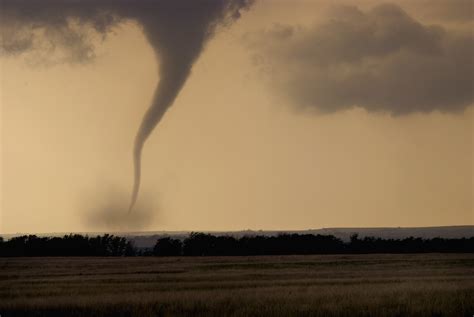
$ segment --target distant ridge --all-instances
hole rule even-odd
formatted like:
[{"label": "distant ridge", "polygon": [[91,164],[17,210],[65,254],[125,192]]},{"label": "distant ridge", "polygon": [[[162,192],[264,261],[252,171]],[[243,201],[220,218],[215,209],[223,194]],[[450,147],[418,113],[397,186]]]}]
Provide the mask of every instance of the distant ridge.
[{"label": "distant ridge", "polygon": [[[311,234],[332,235],[345,241],[349,240],[351,235],[358,234],[361,239],[367,236],[388,239],[400,239],[408,237],[422,238],[427,239],[438,237],[443,238],[467,238],[474,237],[474,226],[470,225],[460,226],[416,227],[384,227],[364,228],[350,227],[328,228],[301,230],[252,230],[230,231],[198,231],[215,235],[229,235],[234,237],[251,236],[258,235],[273,236],[284,233]],[[164,237],[171,237],[181,239],[186,238],[192,231],[145,231],[143,232],[109,232],[110,234],[127,237],[134,242],[137,247],[142,248],[150,248],[155,244],[157,239]],[[70,233],[66,232],[64,233],[37,233],[38,236],[62,236]],[[77,232],[75,233],[92,236],[103,234],[105,232]],[[0,234],[4,238],[8,239],[12,237],[26,234],[28,233],[18,233],[16,234]]]}]

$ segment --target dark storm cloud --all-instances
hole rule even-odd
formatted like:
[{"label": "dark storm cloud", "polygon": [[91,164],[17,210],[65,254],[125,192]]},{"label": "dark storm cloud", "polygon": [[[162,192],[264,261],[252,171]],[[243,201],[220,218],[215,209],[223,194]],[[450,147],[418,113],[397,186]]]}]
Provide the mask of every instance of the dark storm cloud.
[{"label": "dark storm cloud", "polygon": [[424,25],[412,18],[398,6],[390,4],[382,4],[364,13],[355,7],[346,6],[334,8],[326,22],[313,27],[301,27],[278,25],[267,31],[256,34],[250,34],[247,39],[251,48],[257,52],[256,61],[271,71],[272,85],[299,107],[313,109],[323,112],[333,112],[357,106],[362,107],[370,111],[381,111],[398,114],[439,110],[445,112],[461,110],[473,103],[473,37],[471,32],[463,34],[445,29],[440,26]]},{"label": "dark storm cloud", "polygon": [[125,17],[116,10],[111,10],[108,1],[75,1],[67,0],[63,1],[55,0],[36,1],[16,0],[0,0],[0,23],[1,37],[0,50],[3,55],[17,55],[33,51],[41,51],[41,53],[54,53],[61,50],[62,56],[57,62],[87,62],[95,56],[91,37],[91,31],[105,36],[110,29]]},{"label": "dark storm cloud", "polygon": [[160,81],[155,91],[152,103],[144,117],[135,140],[134,151],[134,169],[135,181],[131,200],[130,211],[136,201],[139,189],[141,174],[141,154],[145,142],[166,111],[171,106],[189,75],[193,64],[200,54],[207,41],[213,34],[218,24],[227,24],[240,17],[240,10],[247,8],[250,4],[251,0],[98,0],[45,0],[41,1],[25,0],[0,0],[2,7],[1,13],[2,41],[1,46],[4,53],[17,54],[30,49],[38,42],[42,44],[49,42],[52,48],[59,44],[69,52],[69,61],[85,61],[93,57],[93,48],[87,33],[91,30],[104,35],[122,20],[134,20],[140,24],[148,40],[153,47],[160,62]]},{"label": "dark storm cloud", "polygon": [[463,23],[468,22],[472,22],[474,19],[473,11],[474,9],[474,2],[471,0],[418,0],[417,2],[411,1],[411,2],[415,7],[419,8],[420,15],[428,17],[432,17],[437,19],[442,20],[453,22],[459,22]]}]

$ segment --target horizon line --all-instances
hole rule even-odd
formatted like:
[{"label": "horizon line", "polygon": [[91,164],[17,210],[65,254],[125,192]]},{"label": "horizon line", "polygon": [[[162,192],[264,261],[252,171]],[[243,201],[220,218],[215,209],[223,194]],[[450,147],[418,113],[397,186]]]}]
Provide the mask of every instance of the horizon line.
[{"label": "horizon line", "polygon": [[442,228],[448,228],[471,227],[474,229],[474,224],[470,224],[468,225],[451,225],[429,226],[392,226],[370,227],[326,227],[302,229],[255,229],[225,230],[144,230],[142,231],[138,230],[122,231],[118,230],[96,231],[67,231],[33,232],[26,232],[4,233],[0,232],[0,236],[5,235],[56,235],[79,234],[108,234],[106,233],[115,234],[128,234],[139,233],[143,235],[147,233],[181,233],[204,232],[202,233],[223,232],[233,233],[242,232],[295,232],[325,230],[347,230],[352,229],[356,230],[365,229],[419,229]]}]

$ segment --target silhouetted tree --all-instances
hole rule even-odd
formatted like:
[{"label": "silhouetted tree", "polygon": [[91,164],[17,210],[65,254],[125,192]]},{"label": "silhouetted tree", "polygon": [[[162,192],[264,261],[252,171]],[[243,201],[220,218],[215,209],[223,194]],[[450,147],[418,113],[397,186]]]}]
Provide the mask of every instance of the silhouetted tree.
[{"label": "silhouetted tree", "polygon": [[164,238],[158,239],[153,249],[153,255],[158,256],[178,256],[182,254],[182,243],[180,240],[167,237],[168,238]]}]

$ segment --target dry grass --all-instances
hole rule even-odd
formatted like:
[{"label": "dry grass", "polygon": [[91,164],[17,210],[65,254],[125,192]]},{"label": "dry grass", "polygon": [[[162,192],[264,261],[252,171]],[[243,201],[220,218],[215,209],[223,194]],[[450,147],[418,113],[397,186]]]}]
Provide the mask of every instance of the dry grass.
[{"label": "dry grass", "polygon": [[1,317],[14,316],[235,316],[470,316],[474,313],[474,254],[429,254],[425,255],[342,255],[308,256],[165,258],[140,257],[136,258],[18,258],[0,259],[0,313]]}]

